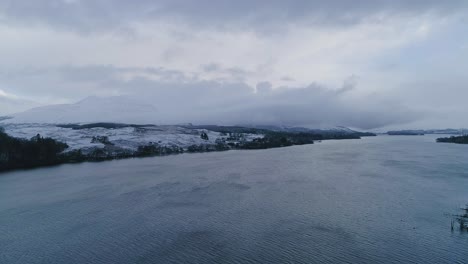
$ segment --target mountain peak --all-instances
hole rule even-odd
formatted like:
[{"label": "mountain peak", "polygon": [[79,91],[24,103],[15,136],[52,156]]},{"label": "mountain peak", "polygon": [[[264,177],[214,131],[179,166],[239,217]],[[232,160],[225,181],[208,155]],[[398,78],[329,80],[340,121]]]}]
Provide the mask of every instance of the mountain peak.
[{"label": "mountain peak", "polygon": [[12,119],[9,119],[8,122],[17,123],[81,123],[104,122],[151,123],[158,123],[154,117],[157,110],[155,106],[150,104],[144,103],[125,96],[101,97],[91,96],[83,99],[75,103],[69,104],[61,104],[38,107],[19,113],[12,115]]}]

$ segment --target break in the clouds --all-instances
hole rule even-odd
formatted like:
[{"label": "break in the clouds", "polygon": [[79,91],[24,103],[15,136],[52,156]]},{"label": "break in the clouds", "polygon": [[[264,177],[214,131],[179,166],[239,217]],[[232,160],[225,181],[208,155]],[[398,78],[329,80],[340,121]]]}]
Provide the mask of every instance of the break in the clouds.
[{"label": "break in the clouds", "polygon": [[468,98],[468,78],[464,70],[468,68],[468,1],[389,1],[379,0],[339,1],[170,1],[78,0],[0,1],[0,115],[12,114],[35,106],[76,102],[89,96],[128,98],[135,104],[149,105],[157,110],[158,122],[190,122],[279,124],[312,126],[341,125],[363,128],[418,126],[424,127],[467,126],[462,120],[468,110],[464,98]]}]

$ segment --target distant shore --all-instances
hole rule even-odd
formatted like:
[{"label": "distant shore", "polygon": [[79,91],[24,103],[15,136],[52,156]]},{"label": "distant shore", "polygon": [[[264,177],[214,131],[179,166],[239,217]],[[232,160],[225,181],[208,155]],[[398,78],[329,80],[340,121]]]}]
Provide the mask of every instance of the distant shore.
[{"label": "distant shore", "polygon": [[233,126],[203,126],[183,125],[173,126],[139,125],[108,123],[95,123],[83,125],[76,124],[56,125],[35,125],[11,128],[14,135],[21,135],[16,137],[9,134],[8,130],[0,128],[0,171],[56,165],[66,163],[74,163],[90,161],[101,161],[127,158],[161,156],[185,153],[224,151],[234,149],[264,149],[284,147],[298,145],[312,144],[316,141],[335,139],[359,139],[363,136],[375,136],[375,134],[365,132],[349,131],[309,131],[305,130],[297,131],[278,130]]},{"label": "distant shore", "polygon": [[440,138],[437,139],[437,142],[442,143],[447,143],[464,144],[468,144],[468,135],[465,135],[461,136],[455,136]]}]

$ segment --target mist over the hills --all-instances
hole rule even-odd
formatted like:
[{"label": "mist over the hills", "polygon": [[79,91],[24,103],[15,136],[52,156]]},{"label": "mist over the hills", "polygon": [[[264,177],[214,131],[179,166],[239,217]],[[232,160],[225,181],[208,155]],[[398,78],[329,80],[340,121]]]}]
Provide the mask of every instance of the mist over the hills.
[{"label": "mist over the hills", "polygon": [[56,123],[79,122],[113,122],[136,123],[171,124],[186,123],[236,125],[243,124],[317,127],[328,127],[341,125],[363,129],[371,129],[413,121],[422,115],[404,108],[397,103],[373,96],[353,98],[353,85],[346,83],[338,89],[328,89],[315,84],[304,87],[285,87],[273,89],[270,83],[260,83],[255,89],[244,83],[233,83],[225,84],[213,81],[203,81],[188,83],[160,83],[141,79],[123,84],[129,92],[125,95],[108,97],[88,97],[74,104],[63,104],[34,108],[28,111],[12,115],[14,122],[46,122]]},{"label": "mist over the hills", "polygon": [[371,0],[347,1],[341,0],[319,1],[194,1],[144,0],[140,1],[78,0],[0,1],[0,116],[16,116],[10,121],[65,122],[118,121],[123,122],[241,124],[276,125],[322,127],[342,125],[362,129],[467,127],[468,69],[468,2],[461,0],[445,1],[421,0],[409,1]]}]

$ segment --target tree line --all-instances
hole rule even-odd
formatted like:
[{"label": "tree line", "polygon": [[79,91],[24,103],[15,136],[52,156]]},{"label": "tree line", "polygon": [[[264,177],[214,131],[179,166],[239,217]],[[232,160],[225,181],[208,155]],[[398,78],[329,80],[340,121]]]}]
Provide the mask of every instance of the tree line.
[{"label": "tree line", "polygon": [[69,147],[67,144],[55,140],[51,138],[44,138],[38,134],[30,139],[21,139],[12,137],[8,135],[0,128],[0,171],[21,168],[30,168],[34,167],[58,164],[64,162],[60,153]]}]

